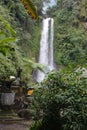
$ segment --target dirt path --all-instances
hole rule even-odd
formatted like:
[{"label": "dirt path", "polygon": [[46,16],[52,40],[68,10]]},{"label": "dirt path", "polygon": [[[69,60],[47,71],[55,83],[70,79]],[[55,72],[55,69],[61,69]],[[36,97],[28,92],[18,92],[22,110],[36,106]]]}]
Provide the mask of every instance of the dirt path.
[{"label": "dirt path", "polygon": [[27,121],[23,121],[21,122],[17,122],[8,124],[2,123],[0,123],[0,130],[29,130],[29,128],[31,124],[31,122]]},{"label": "dirt path", "polygon": [[13,125],[9,124],[11,125],[6,125],[0,124],[0,130],[29,130],[29,127],[17,124],[11,124]]}]

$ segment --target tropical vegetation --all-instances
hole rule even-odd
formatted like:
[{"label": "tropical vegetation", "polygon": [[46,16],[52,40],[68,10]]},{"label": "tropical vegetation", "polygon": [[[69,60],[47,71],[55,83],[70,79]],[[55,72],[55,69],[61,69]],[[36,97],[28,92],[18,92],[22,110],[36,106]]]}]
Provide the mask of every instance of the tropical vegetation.
[{"label": "tropical vegetation", "polygon": [[[48,10],[47,13],[43,15],[42,12],[43,0],[8,0],[1,0],[0,3],[0,88],[2,82],[8,81],[10,76],[17,76],[17,69],[19,66],[22,70],[21,80],[24,84],[24,88],[27,89],[28,85],[34,87],[33,100],[31,106],[27,106],[33,110],[33,123],[30,130],[85,130],[87,129],[87,75],[85,78],[82,71],[84,67],[86,71],[87,63],[87,36],[86,38],[87,32],[87,0],[56,0],[56,5]],[[44,71],[44,65],[36,63],[38,59],[39,55],[39,44],[41,31],[42,19],[44,17],[54,17],[54,60],[56,68],[56,71],[53,71],[47,74],[43,82],[39,83],[34,82],[33,76],[38,68],[42,71]],[[44,0],[48,2],[50,0]]]},{"label": "tropical vegetation", "polygon": [[[5,79],[7,76],[7,78],[11,75],[15,75],[16,77],[16,70],[18,67],[19,65],[22,69],[23,68],[22,78],[26,80],[26,78],[30,81],[31,77],[32,79],[32,75],[31,75],[33,70],[32,69],[30,65],[30,67],[24,59],[26,58],[27,59],[32,60],[33,63],[36,62],[37,56],[38,58],[39,46],[40,26],[40,25],[39,21],[35,21],[31,19],[27,13],[27,12],[24,7],[24,6],[20,0],[14,1],[16,0],[5,1],[7,0],[1,0],[0,3],[0,41],[0,73],[1,77],[5,76]],[[35,2],[36,5],[39,2]],[[38,8],[38,12],[40,13],[40,11]],[[40,9],[42,5],[41,3],[40,7]],[[35,6],[34,8],[36,8]]]},{"label": "tropical vegetation", "polygon": [[54,71],[49,74],[42,84],[42,88],[36,89],[35,94],[34,92],[35,103],[37,107],[36,108],[37,113],[37,117],[39,116],[38,111],[38,110],[43,112],[43,118],[37,118],[35,119],[39,121],[38,122],[36,121],[33,125],[30,130],[54,130],[52,129],[59,130],[86,130],[87,128],[87,89],[86,84],[87,86],[87,79],[81,76],[81,73],[83,72],[77,72],[63,71],[61,70],[57,72]]}]

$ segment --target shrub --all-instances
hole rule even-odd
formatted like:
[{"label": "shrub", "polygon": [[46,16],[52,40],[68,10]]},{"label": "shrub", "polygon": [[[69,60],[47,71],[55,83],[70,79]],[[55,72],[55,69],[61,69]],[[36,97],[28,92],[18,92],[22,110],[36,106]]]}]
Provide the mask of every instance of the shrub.
[{"label": "shrub", "polygon": [[35,99],[38,103],[39,104],[41,109],[43,109],[43,113],[42,126],[40,130],[78,130],[86,130],[87,128],[87,90],[87,79],[80,76],[79,77],[79,73],[75,72],[71,73],[69,73],[51,72],[42,84],[42,88],[35,92]]}]

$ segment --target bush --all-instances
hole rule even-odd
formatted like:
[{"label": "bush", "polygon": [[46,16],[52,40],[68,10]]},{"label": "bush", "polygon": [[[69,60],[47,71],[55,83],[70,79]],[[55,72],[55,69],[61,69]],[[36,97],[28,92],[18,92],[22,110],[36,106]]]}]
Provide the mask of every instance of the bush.
[{"label": "bush", "polygon": [[42,126],[40,130],[78,130],[86,130],[87,128],[87,90],[87,79],[80,76],[79,77],[79,73],[75,72],[71,73],[65,73],[55,72],[51,72],[42,84],[42,89],[39,89],[35,94],[35,99],[38,103],[39,104],[41,109],[43,109],[43,113]]},{"label": "bush", "polygon": [[34,122],[30,129],[28,130],[41,130],[42,128],[42,121],[37,121],[39,122]]}]

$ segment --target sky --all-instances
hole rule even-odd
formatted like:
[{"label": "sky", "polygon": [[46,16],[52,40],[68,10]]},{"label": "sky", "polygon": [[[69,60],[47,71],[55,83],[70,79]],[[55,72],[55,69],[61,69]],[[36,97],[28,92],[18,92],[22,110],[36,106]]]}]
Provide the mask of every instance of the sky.
[{"label": "sky", "polygon": [[56,0],[50,0],[50,2],[43,2],[43,9],[42,10],[44,11],[41,11],[45,14],[48,8],[54,6],[56,4]]}]

